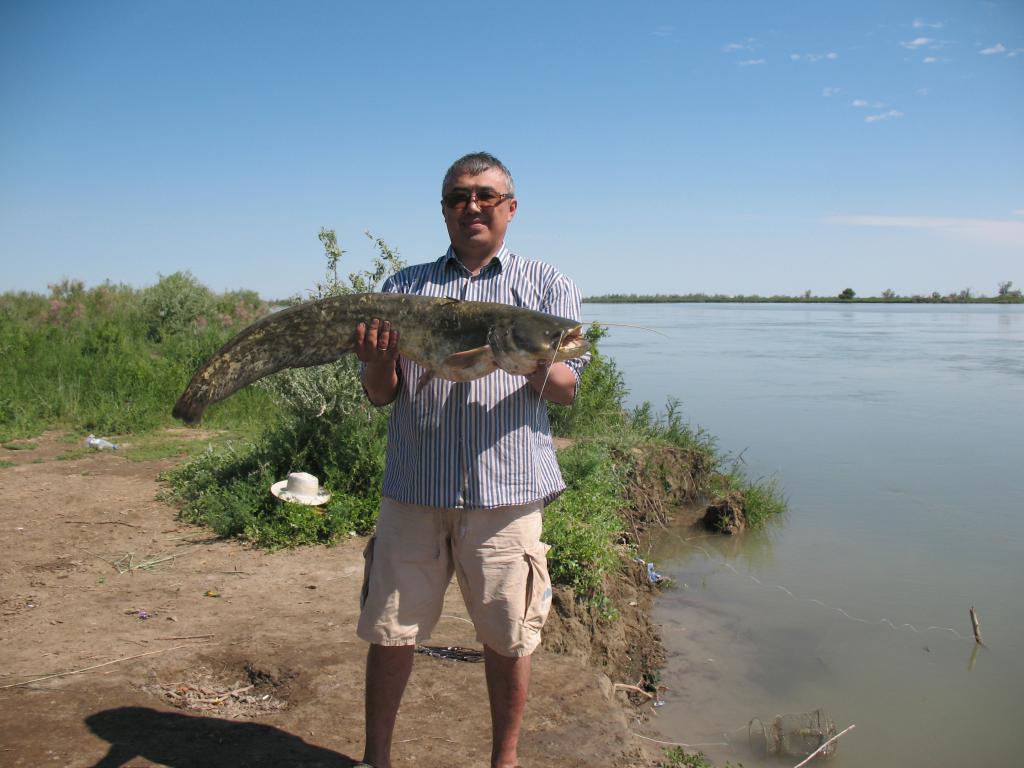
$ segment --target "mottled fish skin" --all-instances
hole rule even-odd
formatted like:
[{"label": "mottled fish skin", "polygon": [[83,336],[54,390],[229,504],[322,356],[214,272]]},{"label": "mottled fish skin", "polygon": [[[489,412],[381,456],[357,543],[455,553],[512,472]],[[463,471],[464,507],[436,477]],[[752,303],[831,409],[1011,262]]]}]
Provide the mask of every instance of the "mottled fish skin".
[{"label": "mottled fish skin", "polygon": [[452,381],[471,381],[500,368],[519,375],[531,372],[539,361],[561,361],[582,355],[588,349],[579,322],[505,304],[391,293],[361,293],[308,302],[274,313],[247,327],[215,353],[195,375],[175,405],[172,414],[189,424],[199,423],[206,408],[251,383],[283,369],[307,367],[329,363],[354,349],[356,324],[376,318],[389,321],[399,333],[399,352],[425,368],[428,377],[434,376]]}]

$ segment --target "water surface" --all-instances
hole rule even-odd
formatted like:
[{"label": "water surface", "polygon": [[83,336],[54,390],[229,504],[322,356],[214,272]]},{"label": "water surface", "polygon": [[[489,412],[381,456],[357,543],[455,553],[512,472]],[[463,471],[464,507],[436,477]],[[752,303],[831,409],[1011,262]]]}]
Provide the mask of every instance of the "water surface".
[{"label": "water surface", "polygon": [[[764,764],[745,750],[748,719],[826,708],[840,729],[854,722],[831,766],[920,765],[1024,765],[1024,738],[1020,730],[1024,684],[1024,471],[1024,307],[984,305],[584,305],[584,319],[639,324],[658,329],[671,338],[615,327],[601,345],[624,373],[632,404],[680,399],[686,420],[717,435],[720,449],[741,458],[751,477],[777,476],[789,501],[788,515],[765,532],[733,540],[675,528],[651,556],[680,585],[660,599],[657,614],[670,656],[663,678],[670,688],[655,724],[662,739],[698,745],[719,763],[740,760],[748,767]],[[988,647],[975,654],[968,610],[976,605]]]}]

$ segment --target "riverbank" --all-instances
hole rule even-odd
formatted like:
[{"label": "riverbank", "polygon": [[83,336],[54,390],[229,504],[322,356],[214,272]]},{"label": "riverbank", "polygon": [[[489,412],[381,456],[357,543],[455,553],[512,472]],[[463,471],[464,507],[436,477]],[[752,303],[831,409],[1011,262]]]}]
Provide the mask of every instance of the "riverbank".
[{"label": "riverbank", "polygon": [[[179,522],[176,508],[156,500],[159,474],[176,460],[131,461],[131,443],[118,453],[85,453],[60,435],[47,432],[25,450],[4,452],[10,465],[1,470],[8,492],[2,510],[0,644],[4,649],[0,718],[6,766],[199,764],[351,766],[361,752],[364,644],[353,635],[362,569],[362,538],[271,553],[212,536],[208,529]],[[653,596],[638,572],[631,587],[627,578],[611,590],[625,608],[613,623],[560,591],[544,648],[538,652],[522,744],[525,766],[651,766],[652,758],[633,737],[625,714],[633,709],[613,683],[636,683],[636,679],[611,677],[661,648],[648,613]],[[482,664],[418,655],[396,734],[395,754],[400,763],[426,766],[487,765],[489,730]],[[478,648],[455,586],[431,645]],[[608,632],[590,635],[587,622],[603,623]]]}]

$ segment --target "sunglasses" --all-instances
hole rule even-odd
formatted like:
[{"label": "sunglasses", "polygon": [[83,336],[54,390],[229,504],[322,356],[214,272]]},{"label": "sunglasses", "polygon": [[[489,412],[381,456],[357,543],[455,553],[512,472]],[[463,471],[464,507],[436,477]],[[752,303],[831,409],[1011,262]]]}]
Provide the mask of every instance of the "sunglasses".
[{"label": "sunglasses", "polygon": [[460,189],[454,190],[444,195],[441,202],[446,207],[455,211],[464,210],[471,200],[475,200],[479,209],[487,209],[495,207],[505,200],[515,198],[512,193],[500,193],[490,188],[483,188],[475,191]]}]

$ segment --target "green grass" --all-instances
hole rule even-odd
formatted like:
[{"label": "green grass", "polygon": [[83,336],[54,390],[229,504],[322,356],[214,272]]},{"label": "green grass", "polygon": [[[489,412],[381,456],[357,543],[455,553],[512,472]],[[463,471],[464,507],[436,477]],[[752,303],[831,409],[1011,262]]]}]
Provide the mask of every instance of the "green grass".
[{"label": "green grass", "polygon": [[132,461],[151,461],[172,458],[189,459],[200,455],[214,447],[226,444],[231,440],[243,442],[257,438],[261,432],[248,425],[228,430],[206,430],[203,437],[157,432],[128,436],[117,453]]},{"label": "green grass", "polygon": [[771,520],[777,518],[786,511],[787,505],[776,478],[762,478],[751,481],[741,467],[734,467],[732,471],[718,476],[713,486],[714,493],[723,495],[735,490],[743,496],[743,509],[747,524],[752,529],[761,528]]},{"label": "green grass", "polygon": [[61,461],[71,461],[80,459],[96,452],[94,449],[83,446],[79,447],[71,448],[56,456],[56,460]]},{"label": "green grass", "polygon": [[[663,749],[664,759],[658,762],[658,768],[715,768],[713,763],[705,756],[703,752],[687,753],[683,747],[676,746]],[[727,761],[724,768],[743,768],[743,763],[733,764]]]},{"label": "green grass", "polygon": [[0,469],[11,468],[17,465],[15,463],[7,460],[0,460]]},{"label": "green grass", "polygon": [[13,451],[26,450],[33,450],[38,447],[38,443],[27,441],[13,441],[2,444],[2,447],[7,450]]},{"label": "green grass", "polygon": [[548,564],[549,572],[554,583],[572,586],[579,594],[594,595],[601,592],[604,577],[618,565],[619,555],[616,543],[621,537],[624,522],[619,513],[625,503],[623,488],[610,450],[602,444],[581,443],[559,453],[559,461],[568,489],[545,510],[543,538],[551,547]]},{"label": "green grass", "polygon": [[[126,286],[106,284],[87,290],[82,283],[67,281],[51,287],[50,297],[26,293],[6,293],[0,296],[0,356],[6,361],[0,369],[0,440],[6,442],[34,436],[48,428],[63,428],[105,435],[146,432],[171,423],[170,409],[198,366],[236,331],[267,309],[251,291],[215,295],[186,274],[176,273],[141,291]],[[211,414],[210,425],[243,423],[268,404],[268,397],[257,389],[233,398]]]}]

